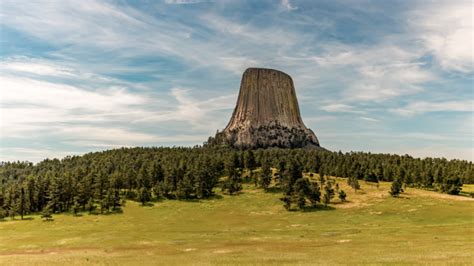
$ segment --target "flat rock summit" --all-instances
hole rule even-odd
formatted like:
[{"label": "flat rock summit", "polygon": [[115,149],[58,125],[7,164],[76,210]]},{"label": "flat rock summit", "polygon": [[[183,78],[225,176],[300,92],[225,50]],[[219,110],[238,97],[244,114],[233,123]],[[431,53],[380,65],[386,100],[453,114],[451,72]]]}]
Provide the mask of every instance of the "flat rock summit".
[{"label": "flat rock summit", "polygon": [[294,148],[321,148],[317,138],[313,131],[305,126],[301,117],[294,86],[292,78],[287,74],[278,70],[261,68],[248,68],[243,74],[237,103],[230,121],[226,127],[222,132],[217,132],[215,138],[209,138],[210,145],[226,145],[237,148],[262,148],[271,147]]}]

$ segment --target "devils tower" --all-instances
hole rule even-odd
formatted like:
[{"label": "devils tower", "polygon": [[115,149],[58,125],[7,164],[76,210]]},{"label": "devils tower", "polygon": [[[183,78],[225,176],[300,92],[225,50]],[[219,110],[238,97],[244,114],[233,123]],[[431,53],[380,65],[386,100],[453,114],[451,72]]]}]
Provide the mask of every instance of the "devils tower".
[{"label": "devils tower", "polygon": [[287,74],[278,70],[261,68],[248,68],[243,74],[237,103],[230,121],[223,132],[218,132],[215,138],[209,138],[209,144],[218,145],[224,145],[239,148],[262,148],[271,147],[294,148],[321,148],[317,138],[313,131],[305,126],[301,118],[293,81],[291,77]]}]

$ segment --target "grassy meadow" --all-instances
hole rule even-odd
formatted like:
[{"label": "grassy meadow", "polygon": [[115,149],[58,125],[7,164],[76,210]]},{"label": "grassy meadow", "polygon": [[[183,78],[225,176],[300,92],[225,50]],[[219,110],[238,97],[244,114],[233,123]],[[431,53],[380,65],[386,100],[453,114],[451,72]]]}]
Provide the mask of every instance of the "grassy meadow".
[{"label": "grassy meadow", "polygon": [[[237,197],[219,194],[214,199],[195,201],[156,201],[153,206],[142,207],[136,202],[128,201],[121,214],[75,216],[66,214],[54,215],[54,222],[43,222],[38,215],[26,216],[27,220],[6,220],[0,223],[0,265],[79,265],[88,263],[113,265],[132,264],[136,265],[231,264],[412,264],[472,264],[474,260],[474,198],[454,196],[410,188],[398,198],[391,198],[388,193],[390,183],[381,183],[380,187],[360,181],[362,189],[356,193],[346,185],[346,179],[337,179],[340,187],[348,194],[348,202],[342,203],[335,198],[329,208],[306,212],[288,212],[282,206],[280,193],[265,193],[249,184]],[[474,186],[465,186],[464,191],[474,190]]]}]

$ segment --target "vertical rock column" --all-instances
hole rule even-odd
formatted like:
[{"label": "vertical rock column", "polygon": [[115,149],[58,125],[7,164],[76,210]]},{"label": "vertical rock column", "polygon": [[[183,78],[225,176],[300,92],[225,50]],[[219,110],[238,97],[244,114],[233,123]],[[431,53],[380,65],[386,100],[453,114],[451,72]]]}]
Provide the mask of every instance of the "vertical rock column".
[{"label": "vertical rock column", "polygon": [[223,144],[238,148],[281,147],[294,148],[311,147],[318,148],[319,144],[318,140],[313,132],[305,126],[301,118],[293,81],[289,75],[278,70],[259,68],[249,68],[244,73],[242,79],[237,103],[229,123],[223,132],[217,134],[215,140],[216,144]]}]

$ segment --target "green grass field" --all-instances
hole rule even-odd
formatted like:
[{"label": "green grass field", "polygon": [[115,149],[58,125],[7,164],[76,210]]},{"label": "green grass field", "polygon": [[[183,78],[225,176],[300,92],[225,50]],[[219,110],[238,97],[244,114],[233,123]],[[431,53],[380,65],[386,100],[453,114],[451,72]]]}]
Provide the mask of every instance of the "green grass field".
[{"label": "green grass field", "polygon": [[215,199],[192,202],[186,201],[161,201],[150,207],[142,207],[134,202],[128,201],[123,214],[105,215],[84,215],[80,217],[69,215],[55,215],[53,222],[44,222],[37,216],[28,216],[31,220],[0,221],[0,265],[76,265],[89,263],[119,265],[126,264],[147,265],[151,264],[170,265],[197,264],[401,264],[474,264],[474,198],[452,196],[410,188],[399,198],[392,198],[387,194],[390,183],[382,183],[380,188],[361,182],[362,190],[355,193],[347,187],[345,179],[337,179],[340,185],[347,193],[349,202],[341,203],[336,199],[331,209],[308,212],[288,212],[282,206],[279,193],[265,193],[247,186],[243,193],[237,196],[219,195]]}]

